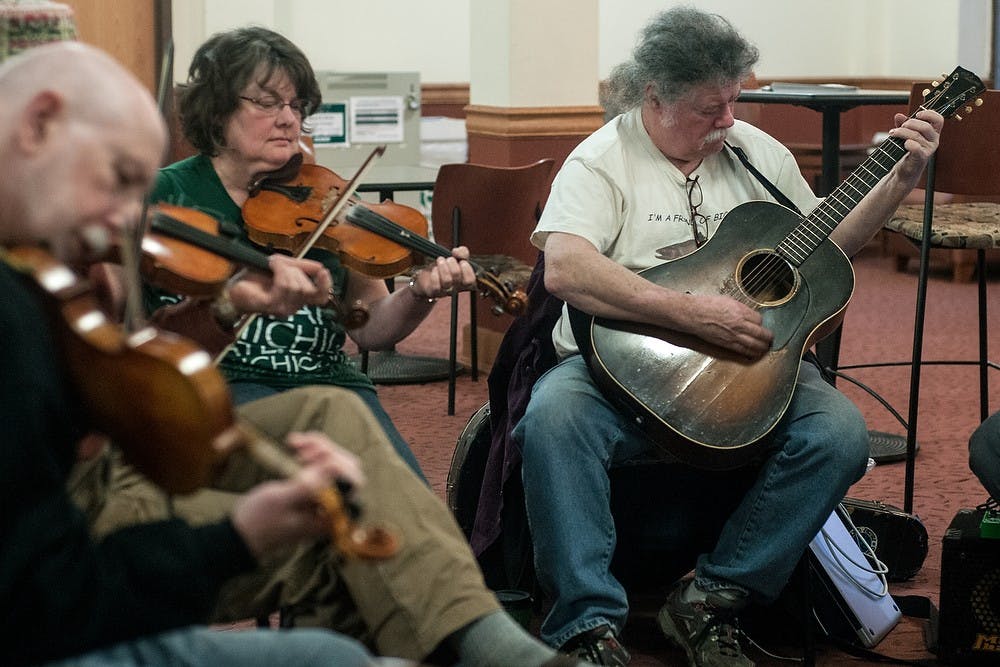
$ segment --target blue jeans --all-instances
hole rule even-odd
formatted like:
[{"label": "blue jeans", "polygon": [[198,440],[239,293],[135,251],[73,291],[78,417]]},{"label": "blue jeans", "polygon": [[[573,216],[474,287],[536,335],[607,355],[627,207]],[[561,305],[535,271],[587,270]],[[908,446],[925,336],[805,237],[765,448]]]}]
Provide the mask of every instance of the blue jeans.
[{"label": "blue jeans", "polygon": [[1000,500],[1000,412],[991,415],[974,431],[969,442],[969,452],[970,468],[974,472],[989,494],[995,499]]},{"label": "blue jeans", "polygon": [[[364,401],[376,418],[391,442],[395,450],[417,476],[426,483],[428,482],[408,444],[395,426],[390,417],[380,402],[375,391],[369,388],[347,387],[341,387],[355,393]],[[229,382],[233,403],[238,405],[277,394],[284,390],[265,383],[245,382]]]},{"label": "blue jeans", "polygon": [[165,666],[174,667],[212,665],[218,667],[247,667],[259,666],[277,667],[308,666],[368,667],[410,664],[391,659],[383,661],[372,657],[358,641],[328,631],[312,629],[280,630],[215,631],[205,628],[186,628],[117,644],[69,659],[47,663],[45,667],[100,667]]},{"label": "blue jeans", "polygon": [[[742,588],[760,602],[772,601],[779,595],[804,551],[853,482],[864,474],[869,450],[867,429],[859,411],[846,397],[822,379],[816,366],[803,362],[796,391],[787,412],[769,437],[773,450],[761,464],[727,473],[700,470],[679,464],[663,465],[662,484],[647,496],[636,498],[625,520],[640,524],[647,539],[682,550],[704,536],[704,525],[714,526],[704,551],[697,556],[696,577],[701,588]],[[606,624],[620,632],[628,613],[626,591],[609,569],[618,538],[612,513],[609,469],[656,460],[656,446],[609,404],[594,385],[581,355],[574,355],[550,370],[536,383],[526,413],[512,433],[523,452],[522,474],[537,577],[553,605],[541,628],[542,639],[556,648],[583,631]]]}]

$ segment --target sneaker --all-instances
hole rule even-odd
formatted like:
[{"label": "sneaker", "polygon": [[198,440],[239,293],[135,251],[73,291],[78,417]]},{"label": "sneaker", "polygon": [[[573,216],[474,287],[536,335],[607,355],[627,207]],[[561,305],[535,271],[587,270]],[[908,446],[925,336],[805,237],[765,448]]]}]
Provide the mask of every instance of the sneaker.
[{"label": "sneaker", "polygon": [[603,625],[582,633],[571,639],[558,650],[563,653],[595,665],[618,667],[623,667],[630,662],[631,656],[618,640],[610,626]]},{"label": "sneaker", "polygon": [[735,615],[745,604],[745,594],[732,595],[727,592],[709,592],[704,603],[688,603],[682,599],[687,582],[679,582],[673,589],[657,616],[660,627],[669,641],[686,651],[690,667],[753,667],[754,663],[744,655],[739,639],[743,635],[736,624]]}]

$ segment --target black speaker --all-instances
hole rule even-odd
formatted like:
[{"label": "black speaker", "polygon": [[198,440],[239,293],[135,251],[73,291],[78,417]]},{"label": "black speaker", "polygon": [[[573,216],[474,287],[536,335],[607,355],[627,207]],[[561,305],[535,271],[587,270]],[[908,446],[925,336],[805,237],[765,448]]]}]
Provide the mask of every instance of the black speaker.
[{"label": "black speaker", "polygon": [[956,514],[943,538],[940,599],[937,632],[937,651],[939,659],[950,664],[987,665],[1000,664],[1000,537],[983,537],[980,528],[985,512],[981,509],[963,509]]}]

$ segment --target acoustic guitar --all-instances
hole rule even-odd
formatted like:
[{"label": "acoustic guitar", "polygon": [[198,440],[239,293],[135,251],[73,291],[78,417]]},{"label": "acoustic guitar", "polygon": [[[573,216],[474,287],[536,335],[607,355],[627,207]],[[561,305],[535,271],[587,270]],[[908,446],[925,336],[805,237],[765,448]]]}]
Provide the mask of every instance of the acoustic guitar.
[{"label": "acoustic guitar", "polygon": [[[828,235],[906,153],[903,142],[890,136],[819,205],[805,217],[775,203],[755,200],[731,209],[712,238],[691,254],[642,271],[638,274],[660,286],[687,293],[730,296],[761,312],[764,326],[774,333],[771,349],[757,361],[749,361],[684,333],[646,325],[597,317],[569,308],[574,334],[593,378],[604,394],[672,456],[699,468],[728,469],[745,465],[760,455],[764,439],[784,414],[792,398],[801,357],[810,346],[837,328],[854,289],[854,274],[850,261]],[[929,109],[951,118],[963,105],[971,113],[973,98],[986,88],[975,74],[960,67],[926,94],[920,109]]]}]

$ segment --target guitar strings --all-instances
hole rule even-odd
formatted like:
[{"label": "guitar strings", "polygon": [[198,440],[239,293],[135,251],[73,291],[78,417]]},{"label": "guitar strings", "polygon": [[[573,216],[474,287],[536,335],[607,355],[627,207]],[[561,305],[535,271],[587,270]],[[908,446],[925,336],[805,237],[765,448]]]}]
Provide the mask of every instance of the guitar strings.
[{"label": "guitar strings", "polygon": [[[905,154],[903,142],[894,137],[889,137],[878,146],[864,162],[860,165],[777,245],[774,255],[770,255],[748,273],[742,281],[736,281],[728,291],[730,296],[751,307],[758,308],[762,305],[754,297],[775,284],[785,272],[786,262],[797,268],[809,257],[870,190],[875,187],[878,183]],[[884,164],[881,158],[888,158]]]},{"label": "guitar strings", "polygon": [[[783,273],[787,262],[797,268],[808,258],[853,209],[881,180],[905,154],[904,142],[895,137],[889,137],[879,145],[863,163],[858,167],[781,241],[776,248],[775,252],[748,273],[743,282],[745,288],[739,289],[740,281],[736,280],[729,291],[731,296],[751,307],[758,308],[762,305],[752,296],[775,284]],[[914,118],[918,112],[936,104],[952,85],[952,81],[945,81],[924,104],[920,104],[908,118]],[[968,90],[941,107],[941,113],[950,115],[966,98]],[[884,157],[888,158],[886,164],[878,161]],[[852,197],[848,190],[853,190],[857,197]],[[837,210],[838,203],[842,210]]]},{"label": "guitar strings", "polygon": [[[775,248],[775,254],[769,255],[745,275],[742,281],[735,281],[733,286],[722,292],[751,307],[761,306],[754,297],[775,285],[786,272],[787,265],[800,266],[833,230],[837,225],[886,174],[905,152],[900,141],[891,137],[878,147],[851,175],[792,230]],[[890,158],[886,165],[879,161],[884,156]],[[851,197],[850,190],[857,194],[857,198]]]}]

